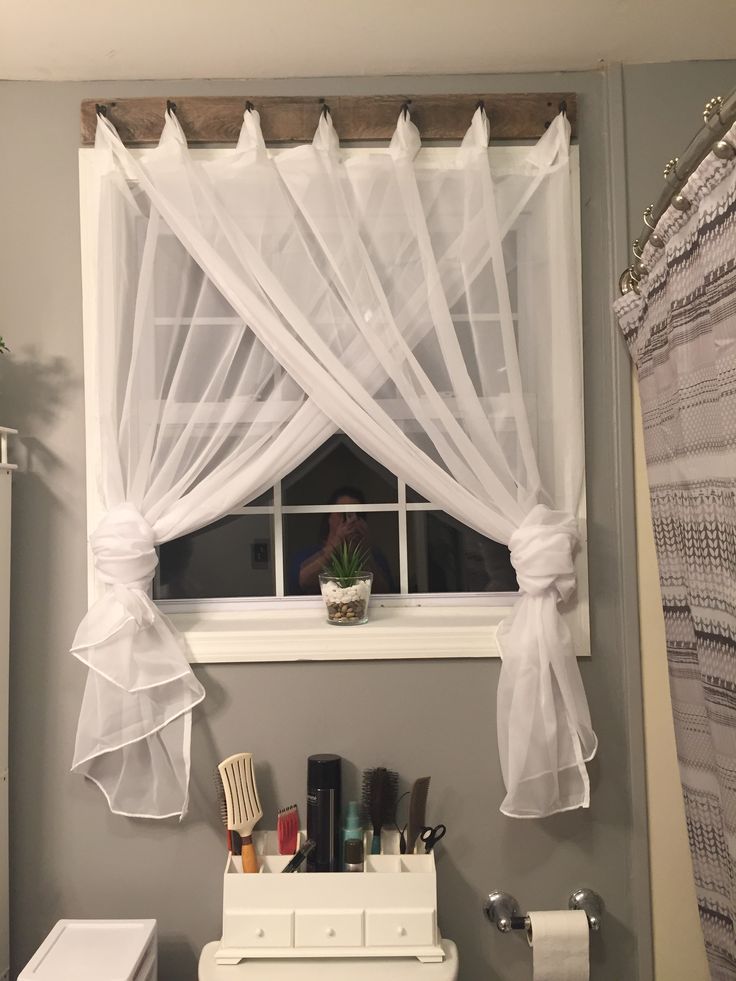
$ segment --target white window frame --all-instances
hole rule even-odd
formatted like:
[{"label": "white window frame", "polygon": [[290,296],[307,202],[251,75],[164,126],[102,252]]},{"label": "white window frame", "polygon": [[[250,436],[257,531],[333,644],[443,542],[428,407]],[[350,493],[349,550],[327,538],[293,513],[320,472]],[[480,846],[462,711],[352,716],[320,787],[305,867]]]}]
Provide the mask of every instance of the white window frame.
[{"label": "white window frame", "polygon": [[[496,635],[500,622],[512,612],[516,593],[406,594],[408,579],[405,565],[399,570],[402,595],[373,597],[369,622],[354,630],[327,624],[320,596],[157,601],[159,608],[170,618],[186,642],[190,662],[195,664],[269,661],[466,658],[500,658]],[[98,480],[100,457],[96,375],[97,315],[95,252],[97,225],[96,191],[98,178],[94,148],[81,148],[79,154],[86,433],[87,520],[88,534],[95,528],[103,513]],[[563,614],[572,632],[578,657],[590,657],[590,646],[585,498],[583,493],[577,514],[582,541],[576,557],[577,599]],[[399,513],[399,534],[406,536],[406,514],[412,510],[443,510],[432,503],[406,503],[405,485],[399,481],[398,504],[361,505],[361,511],[384,510]],[[303,513],[339,510],[339,506],[282,506],[276,489],[273,506],[244,506],[230,513],[241,514]],[[572,146],[571,161],[577,242],[579,238],[579,148]],[[490,147],[489,154],[496,170],[526,150],[522,147]],[[454,147],[421,149],[417,162],[429,166],[455,152]],[[90,604],[102,593],[88,548],[88,600]],[[233,150],[205,149],[191,151],[195,158],[210,159]],[[278,547],[282,529],[281,520],[274,520],[274,550]],[[375,153],[375,149],[357,147],[344,151],[351,155]]]}]

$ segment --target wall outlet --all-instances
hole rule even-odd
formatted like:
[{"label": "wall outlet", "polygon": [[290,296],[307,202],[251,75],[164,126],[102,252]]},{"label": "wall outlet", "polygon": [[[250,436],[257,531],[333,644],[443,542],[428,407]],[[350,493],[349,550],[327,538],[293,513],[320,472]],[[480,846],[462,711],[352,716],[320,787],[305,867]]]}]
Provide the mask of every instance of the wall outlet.
[{"label": "wall outlet", "polygon": [[251,569],[258,570],[268,569],[270,564],[270,542],[267,540],[257,540],[251,543]]}]

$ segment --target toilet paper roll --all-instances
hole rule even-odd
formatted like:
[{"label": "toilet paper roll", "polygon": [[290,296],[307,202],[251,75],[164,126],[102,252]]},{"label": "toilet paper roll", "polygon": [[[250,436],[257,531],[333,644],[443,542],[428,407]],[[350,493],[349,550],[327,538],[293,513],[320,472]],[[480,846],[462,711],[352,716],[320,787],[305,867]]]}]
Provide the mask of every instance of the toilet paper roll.
[{"label": "toilet paper roll", "polygon": [[589,928],[586,913],[581,910],[566,911],[556,910],[529,913],[528,941],[533,951],[533,981],[589,981]]}]

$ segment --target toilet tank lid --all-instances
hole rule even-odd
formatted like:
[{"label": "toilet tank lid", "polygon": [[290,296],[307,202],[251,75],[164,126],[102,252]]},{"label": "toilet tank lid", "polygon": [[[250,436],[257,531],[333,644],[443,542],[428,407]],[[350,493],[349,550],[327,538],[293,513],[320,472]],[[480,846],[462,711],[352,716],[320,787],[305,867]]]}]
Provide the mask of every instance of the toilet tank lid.
[{"label": "toilet tank lid", "polygon": [[19,976],[18,981],[132,981],[141,962],[156,940],[156,920],[59,920]]}]

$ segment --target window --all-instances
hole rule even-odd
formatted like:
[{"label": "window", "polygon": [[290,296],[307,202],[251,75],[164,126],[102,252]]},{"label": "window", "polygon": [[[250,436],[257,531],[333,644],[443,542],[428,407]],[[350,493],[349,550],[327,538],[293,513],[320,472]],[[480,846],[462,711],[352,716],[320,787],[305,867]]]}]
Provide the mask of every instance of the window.
[{"label": "window", "polygon": [[[153,596],[186,637],[194,661],[253,660],[316,658],[494,656],[494,629],[512,607],[516,583],[507,548],[464,527],[371,460],[342,434],[337,434],[271,490],[206,528],[161,546]],[[349,650],[343,632],[319,625],[317,586],[299,574],[306,560],[318,551],[331,515],[360,515],[367,528],[375,566],[380,572],[369,630],[351,631]],[[544,363],[532,340],[519,329],[520,273],[513,260],[517,250],[533,251],[534,233],[521,218],[505,240],[511,299],[516,315],[519,351],[532,433],[542,470],[565,466],[556,456],[551,407],[564,382],[560,366]],[[97,398],[94,376],[96,324],[94,271],[89,244],[95,233],[84,192],[94,181],[92,150],[80,150],[87,418],[95,417]],[[487,322],[489,330],[482,338],[473,332],[470,315],[460,299],[451,310],[462,343],[475,358],[493,358],[493,344],[498,344],[492,308],[485,317],[473,310],[473,322]],[[587,579],[583,502],[580,513],[583,546],[577,557],[578,601],[567,617],[581,653],[587,653]],[[88,525],[94,528],[102,510],[97,494],[95,425],[88,426]],[[504,163],[524,148],[491,148],[501,177]],[[232,312],[224,301],[213,298],[212,321],[232,320]],[[427,163],[455,150],[432,149],[420,151]],[[172,322],[161,315],[156,322],[161,331],[172,330]],[[504,420],[503,395],[496,397],[493,409]],[[226,151],[202,150],[197,155],[209,158]],[[90,561],[90,594],[97,589]],[[573,170],[577,168],[577,149],[572,149]],[[356,155],[370,151],[355,149],[346,152]],[[333,500],[342,490],[343,504]],[[525,296],[533,296],[526,283]]]},{"label": "window", "polygon": [[343,435],[336,435],[269,493],[219,521],[184,538],[164,544],[159,550],[160,564],[154,584],[154,599],[184,599],[310,596],[319,593],[317,574],[330,527],[352,519],[360,528],[371,551],[375,596],[422,596],[430,603],[433,594],[451,595],[514,592],[518,586],[507,548],[470,530],[436,508],[370,458]]}]

